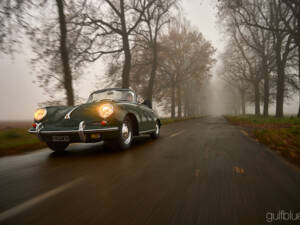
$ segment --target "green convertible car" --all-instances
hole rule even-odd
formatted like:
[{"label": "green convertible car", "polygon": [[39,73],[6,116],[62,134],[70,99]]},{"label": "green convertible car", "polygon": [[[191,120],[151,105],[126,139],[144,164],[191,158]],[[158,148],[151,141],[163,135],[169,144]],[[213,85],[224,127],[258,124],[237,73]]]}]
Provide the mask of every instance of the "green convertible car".
[{"label": "green convertible car", "polygon": [[133,137],[141,135],[148,134],[154,139],[158,137],[160,132],[161,122],[157,115],[152,109],[151,104],[147,101],[137,100],[137,96],[131,89],[110,88],[96,91],[90,94],[87,103],[75,106],[55,106],[47,107],[35,110],[33,127],[29,129],[29,133],[37,135],[40,140],[46,142],[50,149],[57,151],[64,151],[70,143],[78,142],[82,142],[86,143],[103,141],[109,145],[112,145],[121,149],[126,149],[130,147]]}]

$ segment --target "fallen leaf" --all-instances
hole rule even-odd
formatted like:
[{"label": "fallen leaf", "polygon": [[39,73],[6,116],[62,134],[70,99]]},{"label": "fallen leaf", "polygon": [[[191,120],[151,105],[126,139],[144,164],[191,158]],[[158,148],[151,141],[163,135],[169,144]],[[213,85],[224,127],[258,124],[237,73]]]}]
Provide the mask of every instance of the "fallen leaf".
[{"label": "fallen leaf", "polygon": [[233,172],[236,174],[245,174],[245,170],[244,169],[237,166],[234,166],[233,168]]},{"label": "fallen leaf", "polygon": [[197,178],[200,174],[200,169],[196,169],[194,174]]}]

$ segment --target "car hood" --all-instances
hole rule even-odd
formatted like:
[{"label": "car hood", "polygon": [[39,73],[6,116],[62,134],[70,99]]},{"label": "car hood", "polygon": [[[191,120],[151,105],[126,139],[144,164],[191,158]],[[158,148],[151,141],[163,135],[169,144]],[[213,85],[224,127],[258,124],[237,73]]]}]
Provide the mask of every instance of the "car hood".
[{"label": "car hood", "polygon": [[44,122],[47,123],[64,123],[61,125],[66,125],[76,123],[76,124],[81,121],[96,121],[101,119],[99,116],[97,107],[98,108],[102,103],[106,102],[115,103],[112,101],[106,100],[102,100],[104,101],[100,101],[91,103],[85,103],[80,105],[68,107],[67,106],[53,107],[47,107],[47,117],[46,117]]}]

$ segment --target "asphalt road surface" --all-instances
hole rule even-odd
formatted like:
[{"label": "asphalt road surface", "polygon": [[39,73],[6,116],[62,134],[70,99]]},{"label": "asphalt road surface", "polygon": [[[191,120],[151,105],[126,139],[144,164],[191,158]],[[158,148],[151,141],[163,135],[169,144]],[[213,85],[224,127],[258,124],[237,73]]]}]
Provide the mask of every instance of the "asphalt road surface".
[{"label": "asphalt road surface", "polygon": [[[233,224],[245,225],[250,224],[300,224],[300,217],[298,221],[285,220],[279,213],[288,212],[295,218],[300,211],[300,172],[276,154],[242,134],[238,128],[229,124],[221,117],[209,117],[200,119],[180,122],[164,126],[161,131],[161,137],[154,141],[146,137],[136,139],[132,148],[123,152],[110,152],[105,150],[101,144],[81,144],[71,145],[65,154],[61,155],[54,154],[48,149],[17,156],[0,158],[0,224],[57,225],[63,224],[136,225],[150,224],[148,225]],[[275,218],[280,220],[274,223]]]}]

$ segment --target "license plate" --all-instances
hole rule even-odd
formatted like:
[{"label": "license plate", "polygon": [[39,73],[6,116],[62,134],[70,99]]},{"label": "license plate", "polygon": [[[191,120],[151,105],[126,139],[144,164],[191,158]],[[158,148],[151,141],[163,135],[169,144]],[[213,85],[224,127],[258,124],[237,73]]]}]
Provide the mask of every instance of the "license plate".
[{"label": "license plate", "polygon": [[70,140],[69,136],[52,136],[52,141],[55,142],[69,142]]}]

